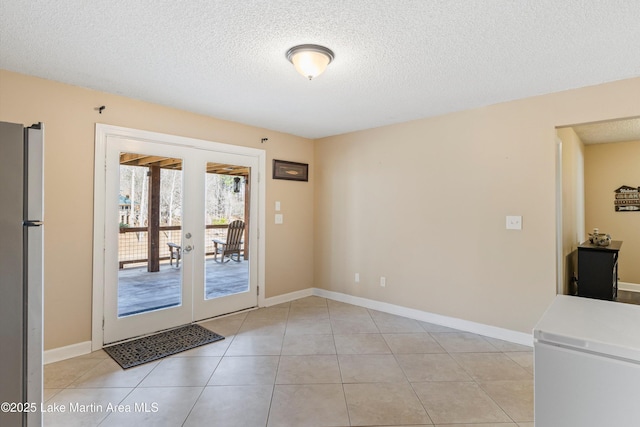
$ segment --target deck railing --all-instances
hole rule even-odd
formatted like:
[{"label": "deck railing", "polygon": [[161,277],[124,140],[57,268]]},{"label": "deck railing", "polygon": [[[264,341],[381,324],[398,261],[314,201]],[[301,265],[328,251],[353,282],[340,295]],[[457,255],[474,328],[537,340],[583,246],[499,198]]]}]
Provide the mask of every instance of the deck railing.
[{"label": "deck railing", "polygon": [[[122,269],[127,264],[133,264],[146,263],[148,260],[148,227],[120,227],[118,252],[119,268]],[[169,260],[169,248],[167,243],[174,243],[178,245],[182,244],[182,226],[160,226],[160,245],[159,243],[160,260]],[[206,255],[213,255],[213,239],[226,240],[227,225],[206,225],[205,236]]]}]

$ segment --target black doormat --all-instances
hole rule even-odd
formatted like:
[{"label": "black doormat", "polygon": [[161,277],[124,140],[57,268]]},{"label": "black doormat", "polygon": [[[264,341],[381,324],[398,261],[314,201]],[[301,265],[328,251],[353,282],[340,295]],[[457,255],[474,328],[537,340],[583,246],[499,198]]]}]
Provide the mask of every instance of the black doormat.
[{"label": "black doormat", "polygon": [[103,348],[104,351],[108,354],[124,369],[129,368],[160,359],[175,354],[200,346],[224,339],[224,337],[199,325],[192,324],[141,338]]}]

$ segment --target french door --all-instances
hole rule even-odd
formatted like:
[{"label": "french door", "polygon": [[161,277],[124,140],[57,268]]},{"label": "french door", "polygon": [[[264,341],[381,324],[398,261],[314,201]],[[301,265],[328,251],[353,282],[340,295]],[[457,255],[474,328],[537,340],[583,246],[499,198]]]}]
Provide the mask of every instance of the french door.
[{"label": "french door", "polygon": [[[105,135],[101,148],[104,152],[104,187],[103,328],[103,344],[115,342],[258,305],[259,256],[258,231],[260,156],[231,153],[208,149],[207,144],[181,144],[170,141]],[[229,224],[234,221],[242,227],[239,232],[229,232]],[[239,237],[236,245],[231,242],[232,234]]]}]

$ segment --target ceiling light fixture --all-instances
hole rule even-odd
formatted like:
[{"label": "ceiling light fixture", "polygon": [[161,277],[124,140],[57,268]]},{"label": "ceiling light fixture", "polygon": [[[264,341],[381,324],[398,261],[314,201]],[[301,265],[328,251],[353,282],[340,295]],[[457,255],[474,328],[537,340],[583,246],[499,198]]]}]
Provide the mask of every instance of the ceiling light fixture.
[{"label": "ceiling light fixture", "polygon": [[319,45],[307,44],[291,47],[286,54],[287,59],[293,64],[298,72],[310,80],[322,74],[334,58],[334,53],[329,49]]}]

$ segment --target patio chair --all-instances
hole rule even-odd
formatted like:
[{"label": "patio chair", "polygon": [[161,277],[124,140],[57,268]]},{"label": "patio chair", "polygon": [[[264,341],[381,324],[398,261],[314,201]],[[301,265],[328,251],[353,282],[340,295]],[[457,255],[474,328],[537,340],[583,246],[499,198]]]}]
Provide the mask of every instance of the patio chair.
[{"label": "patio chair", "polygon": [[169,248],[170,254],[170,265],[172,265],[173,261],[173,259],[176,259],[176,268],[179,268],[180,264],[181,256],[181,246],[171,242],[168,242],[167,244]]},{"label": "patio chair", "polygon": [[[241,262],[240,255],[244,230],[245,225],[243,221],[237,220],[230,223],[228,228],[226,241],[222,241],[217,239],[213,239],[214,245],[214,261],[222,263],[227,262],[232,259],[237,262]],[[233,254],[237,254],[237,259],[233,259]],[[221,255],[220,260],[217,257],[219,253]],[[225,261],[227,255],[229,259]]]}]

